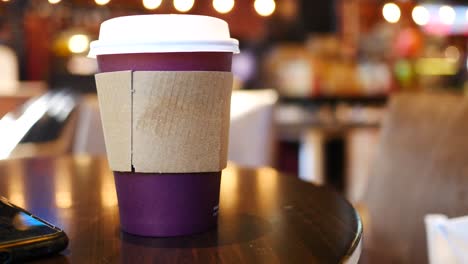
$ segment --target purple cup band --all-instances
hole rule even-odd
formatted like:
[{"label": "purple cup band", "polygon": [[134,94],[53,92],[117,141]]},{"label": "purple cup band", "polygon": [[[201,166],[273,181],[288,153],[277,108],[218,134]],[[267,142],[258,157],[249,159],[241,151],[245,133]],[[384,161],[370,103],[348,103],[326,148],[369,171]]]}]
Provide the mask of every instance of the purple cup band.
[{"label": "purple cup band", "polygon": [[108,72],[129,70],[140,71],[217,71],[230,72],[232,63],[232,53],[222,52],[182,52],[180,53],[149,53],[127,54],[101,55],[97,56],[99,71],[102,72]]}]

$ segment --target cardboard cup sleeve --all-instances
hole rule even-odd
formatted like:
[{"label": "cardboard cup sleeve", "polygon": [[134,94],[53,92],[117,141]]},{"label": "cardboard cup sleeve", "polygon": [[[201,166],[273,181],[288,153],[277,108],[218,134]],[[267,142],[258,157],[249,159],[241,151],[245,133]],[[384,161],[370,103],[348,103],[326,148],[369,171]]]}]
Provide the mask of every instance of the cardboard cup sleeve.
[{"label": "cardboard cup sleeve", "polygon": [[201,71],[121,71],[96,74],[96,82],[108,160],[112,170],[126,172],[161,173],[211,172],[220,171],[226,167],[227,161],[227,151],[230,116],[230,101],[233,77],[231,72]]}]

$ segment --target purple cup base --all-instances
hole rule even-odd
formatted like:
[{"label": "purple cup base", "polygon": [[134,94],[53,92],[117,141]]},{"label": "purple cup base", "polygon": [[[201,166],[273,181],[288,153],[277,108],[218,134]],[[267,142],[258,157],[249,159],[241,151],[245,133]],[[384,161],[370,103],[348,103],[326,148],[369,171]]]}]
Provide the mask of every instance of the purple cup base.
[{"label": "purple cup base", "polygon": [[217,223],[221,172],[195,173],[144,173],[118,172],[114,171],[114,175],[119,205],[121,227],[125,232],[141,236],[162,237],[188,235],[202,232],[215,227]]}]

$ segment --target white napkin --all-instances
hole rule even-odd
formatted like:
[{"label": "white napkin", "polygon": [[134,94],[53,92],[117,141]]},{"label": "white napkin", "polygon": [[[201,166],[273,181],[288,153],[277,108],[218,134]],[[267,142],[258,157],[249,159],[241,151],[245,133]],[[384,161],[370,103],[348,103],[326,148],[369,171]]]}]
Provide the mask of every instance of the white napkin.
[{"label": "white napkin", "polygon": [[429,264],[463,264],[468,263],[468,216],[449,219],[447,216],[438,214],[434,214],[430,215],[426,215],[425,220],[429,258]]}]

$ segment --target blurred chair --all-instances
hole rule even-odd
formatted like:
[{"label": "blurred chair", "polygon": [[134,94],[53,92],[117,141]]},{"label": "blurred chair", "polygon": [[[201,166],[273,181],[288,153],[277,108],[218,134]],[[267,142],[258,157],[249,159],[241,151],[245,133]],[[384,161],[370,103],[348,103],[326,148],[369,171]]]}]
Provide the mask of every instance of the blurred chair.
[{"label": "blurred chair", "polygon": [[19,78],[17,57],[14,51],[8,47],[0,44],[0,92],[11,92],[15,90],[17,86]]},{"label": "blurred chair", "polygon": [[299,178],[305,181],[320,185],[325,184],[324,168],[325,150],[324,152],[325,137],[325,133],[319,129],[310,129],[302,135],[300,141],[299,150],[298,173]]},{"label": "blurred chair", "polygon": [[346,176],[345,183],[347,199],[353,203],[362,200],[369,180],[370,172],[370,166],[374,162],[375,154],[379,141],[379,128],[373,127],[359,127],[355,128],[349,129],[345,135],[346,145],[345,149],[346,151]]},{"label": "blurred chair", "polygon": [[390,102],[388,112],[383,124],[380,143],[363,204],[360,209],[364,224],[364,249],[361,263],[428,263],[424,222],[424,215],[431,213],[439,213],[454,217],[468,214],[468,99],[459,96],[447,94],[401,94],[393,97]]},{"label": "blurred chair", "polygon": [[75,127],[75,117],[74,110],[77,100],[77,96],[71,91],[62,90],[60,91],[52,91],[38,97],[28,100],[25,104],[15,111],[9,113],[0,119],[0,159],[39,156],[57,155],[68,153],[70,150]]},{"label": "blurred chair", "polygon": [[273,120],[274,106],[278,98],[277,93],[273,90],[249,90],[247,91],[233,91],[231,102],[231,121],[230,130],[228,159],[237,164],[243,166],[250,167],[273,166],[274,158],[274,133]]}]

